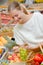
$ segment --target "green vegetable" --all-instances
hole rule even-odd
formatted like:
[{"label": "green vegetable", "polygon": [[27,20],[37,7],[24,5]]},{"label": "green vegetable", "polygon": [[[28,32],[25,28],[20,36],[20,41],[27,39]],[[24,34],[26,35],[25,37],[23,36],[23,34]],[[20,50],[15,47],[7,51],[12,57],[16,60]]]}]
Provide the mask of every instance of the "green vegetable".
[{"label": "green vegetable", "polygon": [[22,61],[25,61],[27,57],[27,50],[23,48],[20,48],[20,56]]}]

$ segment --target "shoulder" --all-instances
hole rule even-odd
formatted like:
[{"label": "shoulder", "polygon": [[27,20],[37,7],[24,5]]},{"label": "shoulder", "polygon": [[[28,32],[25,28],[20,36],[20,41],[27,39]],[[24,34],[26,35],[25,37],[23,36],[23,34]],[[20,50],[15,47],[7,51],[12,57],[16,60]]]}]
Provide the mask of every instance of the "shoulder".
[{"label": "shoulder", "polygon": [[43,15],[39,12],[34,12],[34,14],[40,16],[38,15]]},{"label": "shoulder", "polygon": [[43,14],[42,14],[39,12],[34,12],[34,18],[41,19],[43,18]]}]

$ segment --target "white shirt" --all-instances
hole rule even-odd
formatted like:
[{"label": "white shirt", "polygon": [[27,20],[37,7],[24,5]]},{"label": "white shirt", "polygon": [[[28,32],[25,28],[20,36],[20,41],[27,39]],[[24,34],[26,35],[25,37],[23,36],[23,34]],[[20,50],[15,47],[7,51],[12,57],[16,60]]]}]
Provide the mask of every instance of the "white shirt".
[{"label": "white shirt", "polygon": [[21,24],[17,24],[14,29],[14,36],[17,44],[21,45],[25,43],[27,43],[32,47],[37,47],[39,42],[43,42],[43,15],[41,13],[37,12],[35,12],[31,18],[31,19],[26,22],[27,23]]}]

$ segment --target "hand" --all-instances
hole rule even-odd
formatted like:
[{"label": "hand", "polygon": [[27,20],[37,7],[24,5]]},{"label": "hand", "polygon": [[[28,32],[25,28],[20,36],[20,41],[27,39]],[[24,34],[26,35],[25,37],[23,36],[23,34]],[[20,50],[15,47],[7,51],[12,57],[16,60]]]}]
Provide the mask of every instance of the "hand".
[{"label": "hand", "polygon": [[13,49],[14,52],[19,52],[19,46],[14,46]]}]

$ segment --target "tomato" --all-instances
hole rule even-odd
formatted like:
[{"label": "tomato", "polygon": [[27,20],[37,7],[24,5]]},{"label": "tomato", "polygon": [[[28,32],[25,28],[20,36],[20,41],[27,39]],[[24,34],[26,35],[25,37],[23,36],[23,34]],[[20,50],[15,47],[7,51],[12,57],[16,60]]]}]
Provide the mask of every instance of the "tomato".
[{"label": "tomato", "polygon": [[31,64],[32,65],[39,65],[39,62],[32,61]]},{"label": "tomato", "polygon": [[33,61],[32,60],[31,65],[35,65],[35,61]]},{"label": "tomato", "polygon": [[36,65],[40,65],[37,61],[35,64]]},{"label": "tomato", "polygon": [[41,63],[43,60],[43,55],[39,54],[36,54],[34,58],[34,61]]}]

